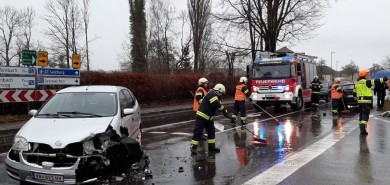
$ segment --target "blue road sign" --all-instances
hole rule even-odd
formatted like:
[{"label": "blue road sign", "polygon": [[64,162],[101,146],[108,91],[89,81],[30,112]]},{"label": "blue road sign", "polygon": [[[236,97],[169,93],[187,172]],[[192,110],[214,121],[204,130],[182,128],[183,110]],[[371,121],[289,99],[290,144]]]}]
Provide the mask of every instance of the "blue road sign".
[{"label": "blue road sign", "polygon": [[80,75],[80,70],[74,69],[63,69],[45,68],[38,68],[38,76],[75,76],[79,77]]}]

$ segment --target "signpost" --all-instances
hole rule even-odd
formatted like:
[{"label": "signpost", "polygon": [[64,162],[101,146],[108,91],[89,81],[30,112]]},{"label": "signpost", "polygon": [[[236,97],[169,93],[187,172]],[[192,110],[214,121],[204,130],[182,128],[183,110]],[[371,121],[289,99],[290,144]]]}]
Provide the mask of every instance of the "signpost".
[{"label": "signpost", "polygon": [[47,77],[49,78],[43,77],[39,77],[38,80],[38,85],[80,85],[80,79],[78,78],[59,78]]},{"label": "signpost", "polygon": [[81,59],[80,54],[72,54],[72,68],[75,69],[79,69],[81,64]]},{"label": "signpost", "polygon": [[38,51],[38,66],[46,67],[48,64],[48,52],[44,51]]},{"label": "signpost", "polygon": [[37,52],[33,50],[22,50],[22,64],[28,66],[36,66],[37,54]]},{"label": "signpost", "polygon": [[63,69],[45,68],[38,68],[38,76],[64,76],[75,77],[79,77],[80,75],[80,70],[76,69]]},{"label": "signpost", "polygon": [[0,77],[0,89],[35,89],[35,77],[12,77],[2,76],[4,77]]},{"label": "signpost", "polygon": [[36,69],[32,67],[31,68],[23,67],[6,67],[0,66],[0,76],[3,75],[20,75],[31,76],[35,76],[36,72]]}]

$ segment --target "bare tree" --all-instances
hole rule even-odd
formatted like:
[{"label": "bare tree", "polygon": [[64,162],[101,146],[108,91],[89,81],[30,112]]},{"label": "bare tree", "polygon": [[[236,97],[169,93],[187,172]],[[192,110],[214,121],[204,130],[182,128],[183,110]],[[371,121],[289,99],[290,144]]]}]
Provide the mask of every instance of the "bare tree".
[{"label": "bare tree", "polygon": [[6,66],[10,66],[10,63],[12,59],[16,56],[17,56],[17,51],[11,51],[16,49],[13,48],[13,38],[16,37],[16,33],[20,26],[22,17],[20,13],[16,8],[9,6],[5,6],[0,8],[0,29],[1,33],[0,34],[0,53],[2,58],[5,62]]},{"label": "bare tree", "polygon": [[174,5],[170,3],[163,0],[155,0],[150,2],[149,13],[149,23],[148,52],[148,56],[149,72],[170,73],[171,69],[171,65],[174,64],[175,57],[175,52],[173,42],[173,36],[177,34],[172,30],[175,23],[174,15],[175,17],[175,10]]},{"label": "bare tree", "polygon": [[386,56],[382,61],[382,67],[385,69],[390,69],[390,55],[388,56]]},{"label": "bare tree", "polygon": [[22,61],[22,50],[27,49],[25,50],[29,50],[32,46],[32,30],[35,25],[35,20],[36,14],[35,10],[31,7],[27,7],[21,11],[21,19],[20,30],[18,34],[17,35],[17,41],[16,46],[17,48],[18,62],[17,66],[20,66]]},{"label": "bare tree", "polygon": [[379,71],[385,69],[379,64],[374,63],[370,69],[369,69],[371,74],[373,74]]},{"label": "bare tree", "polygon": [[350,62],[350,63],[342,67],[342,71],[341,72],[345,74],[348,74],[352,76],[352,81],[353,79],[354,73],[355,75],[358,71],[359,73],[359,68],[352,59]]},{"label": "bare tree", "polygon": [[71,42],[72,50],[73,54],[78,54],[81,52],[77,49],[78,47],[78,41],[77,43],[78,38],[82,32],[83,25],[81,19],[80,10],[77,1],[73,0],[72,0],[70,6],[70,16],[69,25],[71,36]]},{"label": "bare tree", "polygon": [[83,15],[84,31],[85,36],[86,52],[85,50],[86,55],[87,71],[90,71],[89,58],[89,44],[88,35],[89,21],[90,13],[89,8],[90,4],[90,0],[83,0],[83,9],[82,11]]},{"label": "bare tree", "polygon": [[[255,44],[259,43],[264,46],[264,50],[274,52],[276,51],[277,42],[287,42],[294,43],[303,39],[307,39],[313,37],[310,33],[320,26],[319,19],[321,18],[322,12],[326,4],[327,0],[223,0],[223,4],[225,8],[226,16],[219,16],[220,19],[228,21],[233,24],[244,25],[249,25],[245,28],[250,32],[251,46],[252,51],[255,49]],[[260,42],[256,41],[258,38]],[[252,59],[254,57],[252,52]],[[264,43],[262,41],[263,38]]]},{"label": "bare tree", "polygon": [[201,50],[205,47],[203,47],[205,39],[206,29],[208,22],[210,18],[211,10],[211,5],[210,0],[189,0],[187,1],[188,7],[188,11],[191,27],[193,44],[194,56],[194,71],[204,72],[205,67],[204,60],[202,60],[202,55],[205,51]]},{"label": "bare tree", "polygon": [[[70,23],[70,16],[71,8],[73,0],[48,0],[45,5],[45,8],[48,14],[41,18],[48,24],[47,32],[45,32],[47,36],[51,39],[53,44],[51,48],[54,58],[58,60],[66,60],[66,67],[70,69],[70,61],[69,56],[70,58],[71,40],[70,42],[71,35],[71,31],[69,27]],[[59,63],[63,63],[65,61],[58,61]]]}]

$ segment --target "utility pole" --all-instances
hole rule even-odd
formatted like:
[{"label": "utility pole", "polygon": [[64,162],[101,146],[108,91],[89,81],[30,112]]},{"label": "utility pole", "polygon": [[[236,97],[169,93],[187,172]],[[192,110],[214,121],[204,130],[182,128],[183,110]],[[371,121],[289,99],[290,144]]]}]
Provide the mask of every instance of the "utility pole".
[{"label": "utility pole", "polygon": [[334,78],[334,75],[332,65],[332,59],[333,53],[336,53],[332,51],[331,54],[331,65],[330,69],[331,67],[332,78]]}]

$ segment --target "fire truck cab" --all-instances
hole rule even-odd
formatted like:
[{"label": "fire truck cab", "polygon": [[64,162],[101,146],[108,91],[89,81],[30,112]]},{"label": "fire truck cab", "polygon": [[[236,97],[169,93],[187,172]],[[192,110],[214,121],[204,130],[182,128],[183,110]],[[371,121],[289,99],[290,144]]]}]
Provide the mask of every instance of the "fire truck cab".
[{"label": "fire truck cab", "polygon": [[310,83],[317,74],[316,68],[316,64],[314,60],[317,57],[297,53],[293,53],[285,56],[258,58],[254,61],[252,65],[248,67],[248,75],[251,81],[252,100],[258,105],[254,107],[259,111],[262,111],[258,106],[264,109],[265,107],[273,105],[276,111],[283,105],[289,105],[293,111],[302,110],[304,103],[311,103],[311,94]]}]

